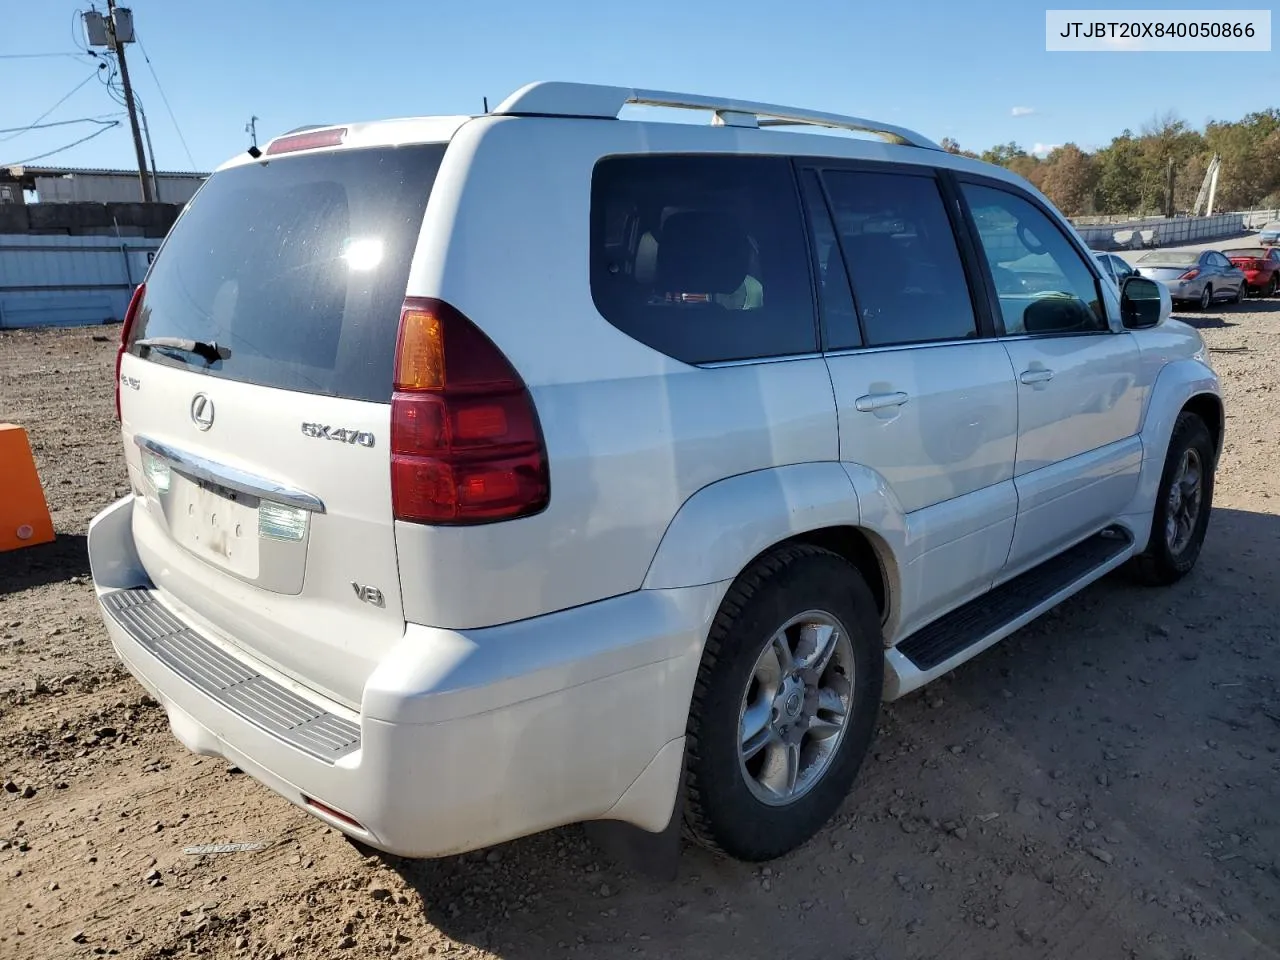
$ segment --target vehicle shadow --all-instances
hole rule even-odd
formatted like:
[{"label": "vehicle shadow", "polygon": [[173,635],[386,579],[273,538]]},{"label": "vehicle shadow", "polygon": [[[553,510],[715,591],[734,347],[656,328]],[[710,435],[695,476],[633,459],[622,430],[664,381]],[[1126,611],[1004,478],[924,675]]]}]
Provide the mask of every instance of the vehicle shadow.
[{"label": "vehicle shadow", "polygon": [[[468,855],[432,861],[385,860],[419,896],[425,919],[451,940],[519,960],[565,955],[714,957],[1043,956],[1054,938],[1085,936],[1079,955],[1102,955],[1106,944],[1140,941],[1163,929],[1170,950],[1206,948],[1196,923],[1173,923],[1187,903],[1230,902],[1234,917],[1214,929],[1213,956],[1250,956],[1232,932],[1239,929],[1263,942],[1280,942],[1280,883],[1269,879],[1267,851],[1280,849],[1280,824],[1270,812],[1265,770],[1280,750],[1280,683],[1273,666],[1280,657],[1280,516],[1218,507],[1196,571],[1172,588],[1143,587],[1121,572],[1105,579],[924,690],[884,708],[877,741],[842,812],[806,847],[765,867],[729,862],[685,844],[678,879],[670,884],[631,874],[606,860],[575,825]],[[1196,852],[1232,842],[1241,844],[1223,867]],[[1082,900],[1070,891],[1079,885],[1093,892]],[[1092,906],[1125,901],[1123,910]],[[1257,861],[1258,870],[1229,868]]]},{"label": "vehicle shadow", "polygon": [[1222,316],[1205,313],[1174,313],[1173,318],[1198,329],[1220,329],[1238,326],[1238,323],[1229,321]]},{"label": "vehicle shadow", "polygon": [[82,534],[59,534],[53,542],[0,554],[0,596],[32,588],[66,581],[75,576],[87,576],[90,571],[86,536]]}]

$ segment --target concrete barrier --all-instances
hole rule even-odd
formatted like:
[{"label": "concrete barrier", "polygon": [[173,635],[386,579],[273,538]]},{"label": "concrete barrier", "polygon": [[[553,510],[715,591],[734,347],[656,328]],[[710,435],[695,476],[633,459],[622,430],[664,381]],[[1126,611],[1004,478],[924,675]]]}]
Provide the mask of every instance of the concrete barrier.
[{"label": "concrete barrier", "polygon": [[1228,238],[1246,233],[1246,214],[1230,213],[1206,217],[1189,217],[1134,220],[1124,224],[1078,225],[1076,230],[1090,247],[1097,249],[1136,249],[1144,247],[1163,247]]}]

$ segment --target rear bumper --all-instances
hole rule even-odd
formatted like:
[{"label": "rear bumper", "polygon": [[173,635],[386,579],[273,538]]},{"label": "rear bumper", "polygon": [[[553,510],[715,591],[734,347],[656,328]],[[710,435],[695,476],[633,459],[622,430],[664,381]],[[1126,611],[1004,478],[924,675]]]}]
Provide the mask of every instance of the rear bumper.
[{"label": "rear bumper", "polygon": [[359,712],[350,711],[279,675],[238,648],[233,637],[214,636],[154,587],[139,561],[132,537],[132,497],[105,509],[90,525],[89,554],[107,632],[120,659],[166,710],[174,735],[195,753],[224,757],[279,794],[334,827],[372,846],[404,856],[429,857],[461,853],[559,825],[591,819],[617,819],[656,832],[667,826],[677,796],[688,707],[705,636],[727,584],[639,592],[563,612],[478,631],[448,631],[412,625],[366,682]]}]

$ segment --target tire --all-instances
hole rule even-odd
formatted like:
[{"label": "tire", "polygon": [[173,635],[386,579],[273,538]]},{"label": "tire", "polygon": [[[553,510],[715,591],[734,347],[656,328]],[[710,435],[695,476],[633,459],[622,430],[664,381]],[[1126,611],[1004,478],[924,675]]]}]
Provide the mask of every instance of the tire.
[{"label": "tire", "polygon": [[1236,290],[1235,294],[1233,296],[1228,302],[1229,304],[1236,305],[1240,304],[1244,298],[1246,285],[1242,283]]},{"label": "tire", "polygon": [[[1154,510],[1151,534],[1145,551],[1135,559],[1134,569],[1140,580],[1150,585],[1169,585],[1181,579],[1194,567],[1202,548],[1210,517],[1214,484],[1215,444],[1207,426],[1198,415],[1185,411],[1180,413],[1170,440]],[[1185,527],[1177,526],[1174,531],[1179,536],[1171,536],[1170,517],[1186,516],[1178,513],[1172,502],[1174,484],[1181,474],[1185,459],[1189,454],[1198,465],[1200,478],[1199,498],[1194,517]]]},{"label": "tire", "polygon": [[1201,311],[1207,311],[1212,304],[1212,285],[1206,284],[1203,288],[1198,302],[1198,306]]},{"label": "tire", "polygon": [[1280,274],[1273,273],[1264,295],[1268,297],[1275,297],[1280,289]]},{"label": "tire", "polygon": [[[879,618],[871,591],[855,567],[835,553],[805,544],[781,548],[755,561],[730,588],[713,623],[696,680],[687,730],[685,832],[702,846],[735,859],[758,863],[784,855],[812,838],[835,813],[847,795],[873,739],[883,684],[883,649]],[[812,686],[795,687],[773,652],[776,637],[784,637],[799,665],[821,631],[818,627],[785,626],[798,618],[814,624],[822,616],[830,621],[833,652]],[[829,705],[847,692],[846,712],[838,733],[830,733],[838,714],[817,704],[818,688]],[[745,748],[740,725],[754,712],[762,725]],[[777,736],[780,721],[799,742],[793,753]],[[811,708],[824,737],[800,731]],[[781,794],[771,791],[765,780],[781,783]],[[784,799],[788,783],[794,783],[792,796]],[[770,683],[770,672],[784,682]],[[752,745],[759,751],[744,759]],[[822,752],[830,738],[837,743]]]}]

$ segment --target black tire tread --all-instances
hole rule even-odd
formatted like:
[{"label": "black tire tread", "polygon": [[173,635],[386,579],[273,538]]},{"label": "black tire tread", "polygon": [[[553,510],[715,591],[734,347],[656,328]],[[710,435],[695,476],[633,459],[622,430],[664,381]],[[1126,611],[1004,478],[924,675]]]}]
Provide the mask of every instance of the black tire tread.
[{"label": "black tire tread", "polygon": [[[688,838],[711,852],[724,856],[733,856],[716,840],[711,823],[702,801],[703,794],[696,768],[700,753],[700,731],[710,675],[723,655],[735,623],[751,600],[775,578],[797,562],[811,558],[826,557],[845,565],[861,585],[861,575],[855,566],[835,552],[808,544],[799,543],[783,546],[760,557],[738,577],[728,590],[712,623],[694,686],[686,733],[685,796],[683,815],[683,831]],[[871,591],[864,586],[869,600]]]},{"label": "black tire tread", "polygon": [[[1190,566],[1185,569],[1173,568],[1165,554],[1163,529],[1155,524],[1156,509],[1153,513],[1153,526],[1146,549],[1134,558],[1131,565],[1131,570],[1138,581],[1149,586],[1168,586],[1189,572]],[[1191,411],[1184,411],[1179,414],[1172,432],[1157,497],[1161,499],[1172,464],[1171,453],[1176,450],[1181,451],[1195,434],[1202,434],[1213,449],[1212,435],[1201,417]],[[1206,512],[1211,511],[1215,461],[1211,457],[1204,465],[1206,475],[1203,508]]]}]

